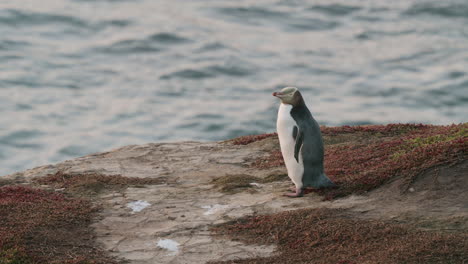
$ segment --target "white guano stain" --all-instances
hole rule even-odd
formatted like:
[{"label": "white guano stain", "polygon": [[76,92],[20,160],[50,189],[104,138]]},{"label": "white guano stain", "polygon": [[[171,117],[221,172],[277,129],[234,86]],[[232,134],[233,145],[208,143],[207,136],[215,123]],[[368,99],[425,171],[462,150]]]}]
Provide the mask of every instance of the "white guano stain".
[{"label": "white guano stain", "polygon": [[179,250],[179,248],[178,248],[180,244],[177,242],[173,240],[169,239],[161,239],[157,242],[157,246],[163,249],[165,249],[169,251],[169,256],[174,256],[178,254]]},{"label": "white guano stain", "polygon": [[203,215],[212,215],[220,211],[222,211],[230,207],[228,206],[230,205],[225,205],[216,204],[212,205],[209,205],[201,206],[201,208],[206,209],[208,210],[204,212]]},{"label": "white guano stain", "polygon": [[139,212],[146,208],[147,207],[151,205],[151,204],[146,201],[142,200],[137,200],[139,201],[129,202],[126,206],[132,210],[132,212]]}]

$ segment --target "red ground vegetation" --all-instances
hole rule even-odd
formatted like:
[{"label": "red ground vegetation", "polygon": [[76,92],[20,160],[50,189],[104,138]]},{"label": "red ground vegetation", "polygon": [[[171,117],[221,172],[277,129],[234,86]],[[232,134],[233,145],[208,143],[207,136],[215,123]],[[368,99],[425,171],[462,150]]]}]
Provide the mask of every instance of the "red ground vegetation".
[{"label": "red ground vegetation", "polygon": [[96,210],[89,201],[69,198],[62,194],[27,187],[13,186],[0,187],[0,264],[24,264],[55,263],[59,264],[97,263],[116,263],[116,261],[110,258],[94,244],[94,232],[89,226]]},{"label": "red ground vegetation", "polygon": [[468,124],[444,126],[430,126],[426,125],[404,126],[400,134],[394,129],[380,126],[370,132],[375,133],[375,131],[388,131],[394,136],[368,143],[330,145],[326,148],[325,157],[325,171],[340,187],[338,189],[321,191],[328,198],[333,198],[350,194],[368,191],[377,187],[384,183],[389,179],[396,176],[403,176],[406,180],[407,186],[421,173],[430,168],[446,164],[454,164],[466,160],[468,155]]},{"label": "red ground vegetation", "polygon": [[69,174],[61,172],[33,179],[34,183],[50,185],[56,188],[65,188],[65,194],[27,187],[13,186],[4,186],[0,188],[0,264],[40,264],[44,263],[59,264],[112,264],[118,262],[107,256],[105,252],[99,249],[94,242],[94,232],[89,226],[98,209],[92,205],[90,200],[68,197],[67,193],[76,196],[80,196],[98,193],[103,190],[112,190],[141,185],[162,183],[167,180],[163,178],[134,178],[117,175],[110,176],[95,173],[79,174]]},{"label": "red ground vegetation", "polygon": [[432,125],[416,124],[390,124],[386,125],[372,125],[354,126],[350,126],[346,125],[337,127],[332,127],[322,126],[321,131],[323,135],[334,135],[350,133],[356,133],[360,132],[374,134],[378,134],[378,133],[386,135],[400,135],[411,131],[425,129],[432,127]]},{"label": "red ground vegetation", "polygon": [[215,263],[280,263],[284,264],[311,263],[339,263],[343,264],[360,263],[462,263],[468,259],[468,236],[464,234],[452,234],[417,231],[411,226],[372,220],[360,220],[346,215],[346,211],[331,209],[305,209],[269,215],[248,217],[215,227],[213,231],[221,235],[226,235],[233,239],[252,244],[274,244],[278,246],[277,255],[265,258],[255,258]]},{"label": "red ground vegetation", "polygon": [[[370,126],[321,127],[325,141],[338,142],[342,144],[329,144],[325,146],[325,170],[328,176],[339,185],[339,188],[330,190],[317,190],[328,199],[344,196],[353,193],[360,193],[374,189],[384,183],[389,179],[396,176],[402,176],[406,178],[409,185],[419,174],[430,168],[441,165],[461,162],[467,159],[468,153],[468,123],[456,125],[439,126],[416,124],[397,124]],[[268,157],[254,161],[251,166],[258,168],[268,168],[280,166],[285,166],[280,151],[272,151]],[[343,140],[334,140],[337,138],[341,138],[345,135],[354,135]]]}]

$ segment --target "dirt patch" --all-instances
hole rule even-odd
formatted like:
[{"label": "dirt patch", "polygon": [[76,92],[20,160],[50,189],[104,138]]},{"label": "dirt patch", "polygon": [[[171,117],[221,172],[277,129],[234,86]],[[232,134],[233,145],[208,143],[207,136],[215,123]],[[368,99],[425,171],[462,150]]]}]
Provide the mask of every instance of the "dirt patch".
[{"label": "dirt patch", "polygon": [[98,209],[85,200],[69,198],[62,194],[27,187],[11,186],[0,187],[0,263],[19,263],[23,264],[42,263],[98,263],[107,264],[118,263],[114,258],[106,257],[106,253],[97,246],[94,241],[95,234],[89,226]]},{"label": "dirt patch", "polygon": [[69,174],[59,171],[59,172],[42,177],[33,178],[33,182],[44,185],[51,185],[57,188],[65,188],[67,192],[80,195],[95,195],[100,193],[105,190],[113,190],[115,191],[124,189],[130,186],[137,187],[145,185],[149,185],[162,184],[166,182],[168,178],[148,178],[126,177],[119,175],[106,175],[94,173],[80,174]]},{"label": "dirt patch", "polygon": [[217,226],[212,229],[217,235],[226,235],[233,239],[253,244],[276,244],[278,248],[277,255],[265,258],[255,258],[214,263],[372,263],[464,263],[468,258],[468,233],[451,234],[419,231],[410,225],[405,225],[373,220],[365,220],[354,218],[346,210],[328,209],[304,209],[271,215],[248,217]]}]

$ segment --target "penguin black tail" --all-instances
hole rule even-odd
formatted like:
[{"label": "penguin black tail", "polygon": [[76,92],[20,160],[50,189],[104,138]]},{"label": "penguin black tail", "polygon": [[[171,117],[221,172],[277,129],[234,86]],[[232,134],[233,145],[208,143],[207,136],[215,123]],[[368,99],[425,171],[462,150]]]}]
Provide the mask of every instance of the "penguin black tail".
[{"label": "penguin black tail", "polygon": [[318,169],[314,170],[309,169],[307,174],[305,173],[302,180],[303,180],[303,186],[306,187],[311,187],[316,189],[325,188],[334,188],[338,186],[335,183],[329,179],[322,169]]},{"label": "penguin black tail", "polygon": [[334,188],[339,187],[332,181],[331,181],[325,173],[322,173],[319,178],[316,182],[316,186],[313,187],[317,188]]}]

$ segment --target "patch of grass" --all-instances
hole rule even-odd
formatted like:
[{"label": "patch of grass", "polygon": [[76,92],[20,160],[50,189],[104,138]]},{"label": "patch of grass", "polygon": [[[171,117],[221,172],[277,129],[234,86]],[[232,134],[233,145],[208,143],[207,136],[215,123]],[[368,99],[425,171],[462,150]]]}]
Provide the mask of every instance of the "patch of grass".
[{"label": "patch of grass", "polygon": [[263,258],[255,258],[210,263],[285,263],[388,263],[463,263],[468,257],[468,237],[466,233],[458,234],[452,234],[432,232],[426,232],[415,230],[412,226],[372,220],[362,220],[350,217],[345,210],[329,209],[303,209],[270,215],[248,217],[213,227],[212,231],[219,235],[223,235],[251,244],[274,244],[278,247],[277,252],[274,256]]},{"label": "patch of grass", "polygon": [[109,264],[118,263],[115,259],[108,257],[94,242],[94,231],[89,226],[98,209],[86,200],[69,198],[62,194],[27,187],[15,186],[5,186],[0,188],[0,263],[5,264],[37,264],[41,263],[62,264],[82,263]]},{"label": "patch of grass", "polygon": [[69,174],[59,171],[59,172],[42,177],[37,177],[32,180],[39,184],[52,185],[56,188],[65,188],[67,192],[70,192],[76,194],[92,195],[97,194],[105,190],[114,190],[123,189],[131,186],[135,186],[161,184],[166,182],[167,178],[148,178],[126,177],[119,175],[106,175],[94,173],[74,174]]},{"label": "patch of grass", "polygon": [[212,183],[213,184],[220,189],[220,191],[228,193],[234,193],[246,188],[250,188],[253,186],[249,183],[256,182],[260,182],[261,180],[260,178],[245,174],[239,174],[235,175],[227,175],[213,180]]},{"label": "patch of grass", "polygon": [[261,178],[245,174],[228,175],[217,178],[212,180],[211,183],[215,185],[220,191],[227,193],[234,193],[239,192],[248,188],[252,188],[254,186],[250,183],[267,183],[284,180],[288,178],[287,174],[280,172],[275,172],[264,178]]},{"label": "patch of grass", "polygon": [[[354,133],[359,135],[345,144],[334,144],[325,146],[325,171],[332,180],[340,186],[336,189],[315,190],[319,193],[324,195],[327,200],[348,195],[352,193],[362,193],[373,189],[383,184],[392,177],[399,176],[405,177],[407,186],[421,173],[430,168],[447,164],[458,163],[467,159],[468,153],[468,123],[458,125],[440,126],[414,124],[396,124],[372,126],[362,126],[322,127],[322,134],[329,137],[340,137]],[[250,166],[261,169],[284,166],[284,162],[280,151],[272,151],[269,156],[254,161]]]},{"label": "patch of grass", "polygon": [[271,182],[282,181],[289,179],[287,173],[284,173],[279,171],[277,172],[272,173],[263,179],[262,180],[263,183],[267,183]]},{"label": "patch of grass", "polygon": [[250,167],[252,167],[260,169],[265,169],[275,167],[284,166],[285,164],[280,150],[275,150],[271,152],[270,152],[268,156],[260,158],[256,160],[251,164],[250,163]]},{"label": "patch of grass", "polygon": [[257,141],[262,140],[266,138],[273,137],[277,137],[277,133],[266,133],[268,134],[253,135],[243,136],[236,138],[231,141],[233,145],[246,145]]},{"label": "patch of grass", "polygon": [[4,249],[0,248],[0,264],[26,264],[33,263],[33,259],[32,261],[26,254],[24,249],[20,249],[16,247],[11,247],[13,248]]}]

